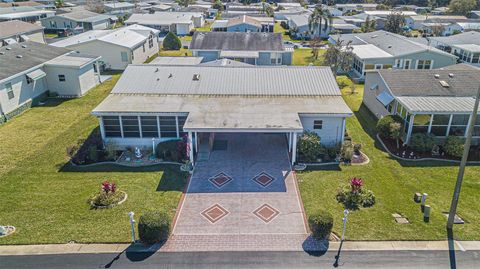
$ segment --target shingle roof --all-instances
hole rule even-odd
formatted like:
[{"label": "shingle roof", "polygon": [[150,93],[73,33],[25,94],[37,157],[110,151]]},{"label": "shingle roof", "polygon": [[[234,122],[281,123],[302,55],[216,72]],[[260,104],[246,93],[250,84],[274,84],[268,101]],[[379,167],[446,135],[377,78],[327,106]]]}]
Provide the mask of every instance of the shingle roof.
[{"label": "shingle roof", "polygon": [[446,37],[432,37],[429,39],[434,40],[448,45],[469,44],[475,44],[480,45],[480,32],[470,31],[472,32],[466,32]]},{"label": "shingle roof", "polygon": [[189,48],[193,50],[224,50],[239,51],[243,50],[254,51],[284,51],[283,39],[281,33],[265,33],[251,32],[247,33],[241,32],[196,32],[193,37]]},{"label": "shingle roof", "polygon": [[[474,97],[480,83],[478,79],[480,76],[480,69],[463,65],[458,65],[450,68],[437,69],[431,70],[380,70],[379,73],[395,96],[432,96],[455,97]],[[439,81],[445,81],[450,87],[443,87]],[[439,79],[434,76],[439,74]]]},{"label": "shingle roof", "polygon": [[253,25],[260,28],[262,26],[260,22],[254,18],[246,15],[243,15],[241,16],[229,19],[227,25],[227,27],[230,27],[242,24],[248,24]]},{"label": "shingle roof", "polygon": [[449,56],[454,57],[454,56],[438,49],[428,46],[423,44],[417,43],[403,36],[392,33],[385,31],[381,30],[368,33],[342,34],[344,35],[333,35],[330,37],[334,40],[338,40],[339,38],[345,42],[352,41],[352,45],[372,44],[384,51],[394,56],[405,55],[430,50],[430,51]]},{"label": "shingle roof", "polygon": [[[26,42],[14,44],[0,48],[0,81],[16,74],[22,72],[72,51],[62,48],[57,48],[52,46],[34,42],[28,41]],[[21,54],[21,58],[16,56]]]},{"label": "shingle roof", "polygon": [[18,35],[35,31],[38,31],[43,29],[44,28],[35,24],[25,22],[17,20],[11,20],[13,21],[8,21],[0,22],[0,38],[2,38],[9,37],[14,35]]},{"label": "shingle roof", "polygon": [[[233,95],[254,96],[340,96],[339,88],[329,67],[314,67],[310,66],[302,67],[281,66],[275,67],[266,66],[258,67],[192,66],[131,65],[130,65],[129,65],[111,92],[117,94],[149,94],[200,95],[214,95],[229,96]],[[194,75],[199,75],[199,79],[194,81]]]}]

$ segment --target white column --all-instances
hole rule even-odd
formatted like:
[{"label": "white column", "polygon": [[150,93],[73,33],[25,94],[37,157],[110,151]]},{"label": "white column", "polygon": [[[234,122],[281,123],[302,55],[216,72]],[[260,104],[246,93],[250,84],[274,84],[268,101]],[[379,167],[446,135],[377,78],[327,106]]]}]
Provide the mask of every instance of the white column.
[{"label": "white column", "polygon": [[192,139],[192,132],[188,132],[188,137],[189,151],[189,155],[190,161],[192,164],[193,166],[194,162],[193,150]]},{"label": "white column", "polygon": [[431,131],[433,120],[433,114],[430,114],[430,119],[428,129],[428,131],[426,132],[431,133]]},{"label": "white column", "polygon": [[292,134],[290,131],[288,134],[287,132],[288,142],[288,151],[291,152],[292,148]]},{"label": "white column", "polygon": [[195,152],[198,153],[198,132],[195,132]]},{"label": "white column", "polygon": [[177,138],[180,138],[179,126],[178,121],[178,116],[175,116],[176,126],[176,132]]},{"label": "white column", "polygon": [[345,135],[346,125],[346,118],[343,118],[342,125],[342,131],[340,135],[341,135],[340,141],[342,142],[340,143],[343,143]]},{"label": "white column", "polygon": [[140,138],[143,138],[142,129],[140,116],[137,116],[137,118],[139,129],[139,134]]},{"label": "white column", "polygon": [[295,131],[293,134],[293,140],[292,147],[293,145],[292,154],[292,166],[296,161],[297,144],[297,134]]},{"label": "white column", "polygon": [[413,125],[415,114],[412,114],[410,118],[409,126],[408,127],[407,136],[405,144],[408,144],[409,143],[412,131]]},{"label": "white column", "polygon": [[99,60],[95,61],[95,65],[97,70],[96,74],[97,74],[99,82],[99,83],[103,82],[101,80],[100,67],[98,61]]},{"label": "white column", "polygon": [[[466,137],[467,132],[468,133],[470,125],[470,123],[472,120],[472,115],[470,114],[466,129],[465,128],[465,133],[464,137]],[[475,124],[474,125],[475,127]]]},{"label": "white column", "polygon": [[104,125],[103,118],[101,115],[99,118],[100,126],[101,136],[103,141],[105,141],[105,130]]},{"label": "white column", "polygon": [[[449,123],[448,122],[447,132],[445,136],[448,136],[450,131],[452,121],[453,117],[453,114],[450,114]],[[470,121],[471,116],[470,114],[469,121]]]},{"label": "white column", "polygon": [[124,138],[123,126],[122,121],[122,116],[119,116],[119,120],[121,133],[121,137]]}]

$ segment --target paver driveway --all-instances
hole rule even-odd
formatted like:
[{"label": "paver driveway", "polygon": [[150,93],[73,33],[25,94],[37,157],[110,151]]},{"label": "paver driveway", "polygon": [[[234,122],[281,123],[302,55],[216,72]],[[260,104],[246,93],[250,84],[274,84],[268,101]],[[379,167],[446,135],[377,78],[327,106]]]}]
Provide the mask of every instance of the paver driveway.
[{"label": "paver driveway", "polygon": [[304,219],[304,215],[295,180],[290,164],[285,136],[278,134],[217,134],[215,139],[218,143],[223,144],[222,149],[212,151],[209,161],[198,163],[192,176],[175,224],[172,237],[189,235],[193,238],[204,235],[215,236],[222,236],[223,240],[228,240],[255,235],[267,235],[276,240],[272,235],[297,235],[304,239],[307,233]]}]

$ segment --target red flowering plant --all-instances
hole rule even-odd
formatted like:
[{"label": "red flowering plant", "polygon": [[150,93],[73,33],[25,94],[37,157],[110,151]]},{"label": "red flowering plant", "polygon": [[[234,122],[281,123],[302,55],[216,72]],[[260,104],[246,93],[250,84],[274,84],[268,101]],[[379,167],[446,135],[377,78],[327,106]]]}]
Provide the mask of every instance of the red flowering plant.
[{"label": "red flowering plant", "polygon": [[117,187],[116,183],[107,180],[101,183],[100,191],[93,195],[88,201],[92,208],[108,208],[112,207],[116,205],[124,199],[126,194],[122,191],[117,191]]},{"label": "red flowering plant", "polygon": [[340,203],[344,204],[345,208],[355,210],[361,207],[372,207],[375,203],[375,196],[372,191],[368,190],[364,188],[364,184],[362,179],[357,177],[352,177],[347,185],[340,188],[337,192],[336,196],[336,200]]},{"label": "red flowering plant", "polygon": [[189,156],[190,147],[188,142],[189,142],[188,136],[186,133],[179,142],[178,140],[177,146],[177,150],[179,154],[179,159],[176,161],[179,161],[187,159]]}]

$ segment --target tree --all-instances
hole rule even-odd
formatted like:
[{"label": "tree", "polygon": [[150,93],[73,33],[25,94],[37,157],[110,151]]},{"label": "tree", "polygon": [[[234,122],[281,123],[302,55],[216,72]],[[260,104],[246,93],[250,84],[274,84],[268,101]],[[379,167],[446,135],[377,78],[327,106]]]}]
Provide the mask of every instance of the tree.
[{"label": "tree", "polygon": [[445,27],[440,23],[436,23],[438,24],[433,25],[430,27],[432,35],[435,36],[441,36],[445,30]]},{"label": "tree", "polygon": [[329,25],[331,25],[332,18],[333,18],[328,10],[317,6],[310,16],[309,17],[308,21],[309,29],[313,36],[315,33],[317,29],[318,31],[318,35],[321,36],[322,32],[322,24],[323,26],[323,30],[325,33],[328,29]]},{"label": "tree", "polygon": [[319,55],[319,49],[322,42],[321,38],[317,37],[315,37],[310,41],[310,45],[312,49],[312,53],[315,60],[317,60]]},{"label": "tree", "polygon": [[449,10],[450,13],[458,15],[466,15],[471,11],[475,9],[477,5],[476,0],[452,0],[448,6]]},{"label": "tree", "polygon": [[86,9],[93,12],[98,13],[103,13],[105,12],[104,7],[103,1],[101,0],[87,0],[86,3]]},{"label": "tree", "polygon": [[376,10],[390,10],[390,7],[384,4],[378,4],[376,8]]},{"label": "tree", "polygon": [[171,32],[169,32],[165,37],[163,41],[163,48],[167,50],[180,50],[180,49],[182,46],[181,40],[175,34]]},{"label": "tree", "polygon": [[387,20],[385,24],[385,30],[393,33],[400,34],[403,32],[403,28],[405,25],[405,16],[400,12],[392,12],[391,14],[387,16]]},{"label": "tree", "polygon": [[376,27],[376,21],[370,19],[370,16],[367,16],[367,17],[364,24],[362,26],[362,31],[366,33],[370,32],[375,31]]},{"label": "tree", "polygon": [[330,45],[325,54],[325,58],[323,64],[331,67],[333,74],[336,76],[339,70],[345,71],[345,72],[350,70],[353,60],[353,48],[350,41],[344,45],[343,40],[338,39],[334,44]]},{"label": "tree", "polygon": [[224,10],[224,8],[223,4],[220,0],[216,0],[212,6],[212,8],[216,9],[220,12]]},{"label": "tree", "polygon": [[183,7],[187,7],[191,4],[195,4],[197,2],[194,0],[176,0],[176,1],[179,5]]},{"label": "tree", "polygon": [[64,0],[55,0],[55,7],[57,8],[61,8],[65,6],[65,4]]},{"label": "tree", "polygon": [[390,132],[391,138],[396,140],[397,148],[398,150],[399,146],[399,141],[402,135],[402,131],[401,133],[402,128],[402,124],[397,122],[392,122],[394,123],[390,123]]}]

